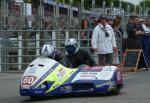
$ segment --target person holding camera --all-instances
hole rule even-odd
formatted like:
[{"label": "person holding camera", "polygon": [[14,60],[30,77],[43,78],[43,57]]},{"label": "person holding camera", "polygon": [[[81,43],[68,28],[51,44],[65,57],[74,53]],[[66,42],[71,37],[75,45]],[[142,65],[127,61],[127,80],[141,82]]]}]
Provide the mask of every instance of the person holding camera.
[{"label": "person holding camera", "polygon": [[108,23],[107,25],[107,15],[103,14],[99,17],[99,19],[100,23],[95,27],[92,35],[92,42],[91,40],[92,48],[93,48],[95,52],[97,52],[98,55],[99,65],[111,65],[112,63],[113,57],[112,53],[113,55],[113,51],[117,51],[116,42],[114,32],[112,28]]}]

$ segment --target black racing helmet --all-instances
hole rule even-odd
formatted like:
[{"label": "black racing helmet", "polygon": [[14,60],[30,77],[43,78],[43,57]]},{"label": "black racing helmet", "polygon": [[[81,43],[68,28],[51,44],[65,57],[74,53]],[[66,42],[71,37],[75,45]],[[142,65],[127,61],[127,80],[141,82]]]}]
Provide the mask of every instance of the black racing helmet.
[{"label": "black racing helmet", "polygon": [[65,42],[66,52],[67,50],[68,55],[71,55],[76,53],[78,49],[77,41],[73,38],[69,38],[71,39],[67,39]]}]

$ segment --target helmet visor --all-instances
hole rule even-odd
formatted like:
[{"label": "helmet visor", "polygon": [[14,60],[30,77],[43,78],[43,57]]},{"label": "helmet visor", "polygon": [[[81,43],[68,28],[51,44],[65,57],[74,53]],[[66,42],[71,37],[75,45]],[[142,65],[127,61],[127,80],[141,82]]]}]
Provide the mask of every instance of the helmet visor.
[{"label": "helmet visor", "polygon": [[73,45],[70,45],[66,46],[66,49],[69,55],[71,55],[75,53],[77,47]]}]

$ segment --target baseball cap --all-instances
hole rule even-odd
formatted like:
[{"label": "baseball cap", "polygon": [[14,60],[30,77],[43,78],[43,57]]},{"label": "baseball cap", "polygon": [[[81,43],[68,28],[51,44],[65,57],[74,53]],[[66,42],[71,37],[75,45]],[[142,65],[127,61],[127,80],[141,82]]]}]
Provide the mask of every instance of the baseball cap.
[{"label": "baseball cap", "polygon": [[100,19],[107,19],[107,15],[105,14],[101,14],[99,18]]}]

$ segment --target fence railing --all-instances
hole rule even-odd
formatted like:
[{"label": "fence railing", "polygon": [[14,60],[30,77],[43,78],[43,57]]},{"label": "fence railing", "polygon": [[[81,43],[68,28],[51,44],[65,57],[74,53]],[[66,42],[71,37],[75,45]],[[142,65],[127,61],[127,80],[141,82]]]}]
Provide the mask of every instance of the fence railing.
[{"label": "fence railing", "polygon": [[[70,38],[74,38],[77,40],[79,48],[84,48],[88,50],[90,50],[91,46],[90,48],[91,39],[90,38],[92,34],[91,30],[0,30],[0,69],[1,71],[14,70],[24,70],[31,61],[40,56],[41,49],[44,43],[49,43],[53,45],[64,53],[65,53],[64,43],[66,39]],[[82,44],[83,39],[81,39],[81,34],[83,31],[87,31],[87,34],[88,36],[86,40],[87,40],[87,44],[86,46]],[[117,41],[117,43],[122,44],[122,37],[116,39]],[[119,47],[120,51],[122,49],[122,45],[118,45],[121,47]],[[96,54],[95,56],[93,52],[92,55],[92,56],[96,57]],[[122,54],[122,52],[120,52],[120,58]],[[119,42],[118,40],[119,39]]]}]

